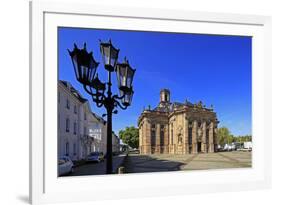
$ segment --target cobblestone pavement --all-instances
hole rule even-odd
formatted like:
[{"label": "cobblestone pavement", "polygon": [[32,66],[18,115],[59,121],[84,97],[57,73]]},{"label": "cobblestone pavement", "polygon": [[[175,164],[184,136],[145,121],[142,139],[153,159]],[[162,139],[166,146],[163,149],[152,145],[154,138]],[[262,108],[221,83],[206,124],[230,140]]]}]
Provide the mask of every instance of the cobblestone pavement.
[{"label": "cobblestone pavement", "polygon": [[196,170],[215,169],[236,168],[251,167],[252,162],[251,158],[251,152],[244,152],[235,151],[231,152],[225,152],[202,154],[173,155],[169,154],[140,155],[134,154],[130,154],[125,161],[125,171],[128,173],[157,172],[166,171],[189,170]]}]

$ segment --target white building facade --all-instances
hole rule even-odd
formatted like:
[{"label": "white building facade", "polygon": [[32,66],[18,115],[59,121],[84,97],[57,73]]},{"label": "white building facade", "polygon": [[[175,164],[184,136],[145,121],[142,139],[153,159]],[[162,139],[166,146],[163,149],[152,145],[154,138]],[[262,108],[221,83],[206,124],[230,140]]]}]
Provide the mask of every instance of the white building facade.
[{"label": "white building facade", "polygon": [[104,120],[100,117],[92,112],[88,101],[82,97],[80,93],[68,82],[64,81],[58,81],[58,158],[65,155],[70,157],[74,161],[78,160],[85,159],[90,152],[97,151],[105,153],[106,151],[106,124]]},{"label": "white building facade", "polygon": [[92,112],[89,116],[88,126],[89,136],[93,139],[93,143],[91,145],[91,151],[96,152],[103,152],[105,155],[106,151],[106,138],[107,136],[106,123],[103,119],[93,113]]}]

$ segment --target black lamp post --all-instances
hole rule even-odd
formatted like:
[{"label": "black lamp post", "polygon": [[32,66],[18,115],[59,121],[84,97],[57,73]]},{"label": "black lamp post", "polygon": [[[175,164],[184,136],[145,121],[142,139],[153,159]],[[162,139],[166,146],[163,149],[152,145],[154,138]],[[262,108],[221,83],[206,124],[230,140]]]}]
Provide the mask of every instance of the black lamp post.
[{"label": "black lamp post", "polygon": [[[85,90],[88,94],[92,96],[93,101],[96,103],[97,107],[105,106],[107,113],[107,140],[106,173],[111,175],[112,171],[112,113],[117,114],[117,110],[113,110],[118,107],[124,110],[131,105],[133,93],[133,89],[132,84],[135,71],[129,64],[128,60],[125,59],[124,63],[117,63],[119,51],[119,49],[117,49],[112,45],[111,41],[104,43],[100,41],[100,50],[102,55],[104,66],[108,73],[108,82],[106,83],[101,82],[96,72],[98,67],[99,63],[94,60],[92,52],[88,53],[86,49],[86,43],[83,49],[78,49],[75,43],[73,51],[68,50],[71,57],[75,72],[76,78],[83,86]],[[117,72],[117,78],[119,91],[119,95],[112,95],[111,86],[112,86],[111,77],[112,72]]]}]

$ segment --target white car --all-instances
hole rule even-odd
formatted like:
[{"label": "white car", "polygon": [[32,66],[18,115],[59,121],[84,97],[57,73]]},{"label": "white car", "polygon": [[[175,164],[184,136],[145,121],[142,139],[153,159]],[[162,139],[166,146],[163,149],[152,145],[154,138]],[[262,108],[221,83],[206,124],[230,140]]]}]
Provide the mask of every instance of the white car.
[{"label": "white car", "polygon": [[231,144],[225,144],[224,148],[222,149],[225,151],[233,151],[235,148],[235,146]]},{"label": "white car", "polygon": [[58,168],[59,176],[67,174],[74,172],[74,165],[71,159],[67,156],[62,156],[64,157],[60,157],[58,163]]}]

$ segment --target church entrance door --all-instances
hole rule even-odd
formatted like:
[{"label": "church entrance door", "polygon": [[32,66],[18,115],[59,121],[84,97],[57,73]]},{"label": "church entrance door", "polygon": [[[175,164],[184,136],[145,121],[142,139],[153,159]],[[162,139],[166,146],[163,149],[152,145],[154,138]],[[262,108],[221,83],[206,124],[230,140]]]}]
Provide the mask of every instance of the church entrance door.
[{"label": "church entrance door", "polygon": [[198,153],[202,152],[201,147],[201,142],[199,142],[197,143]]}]

